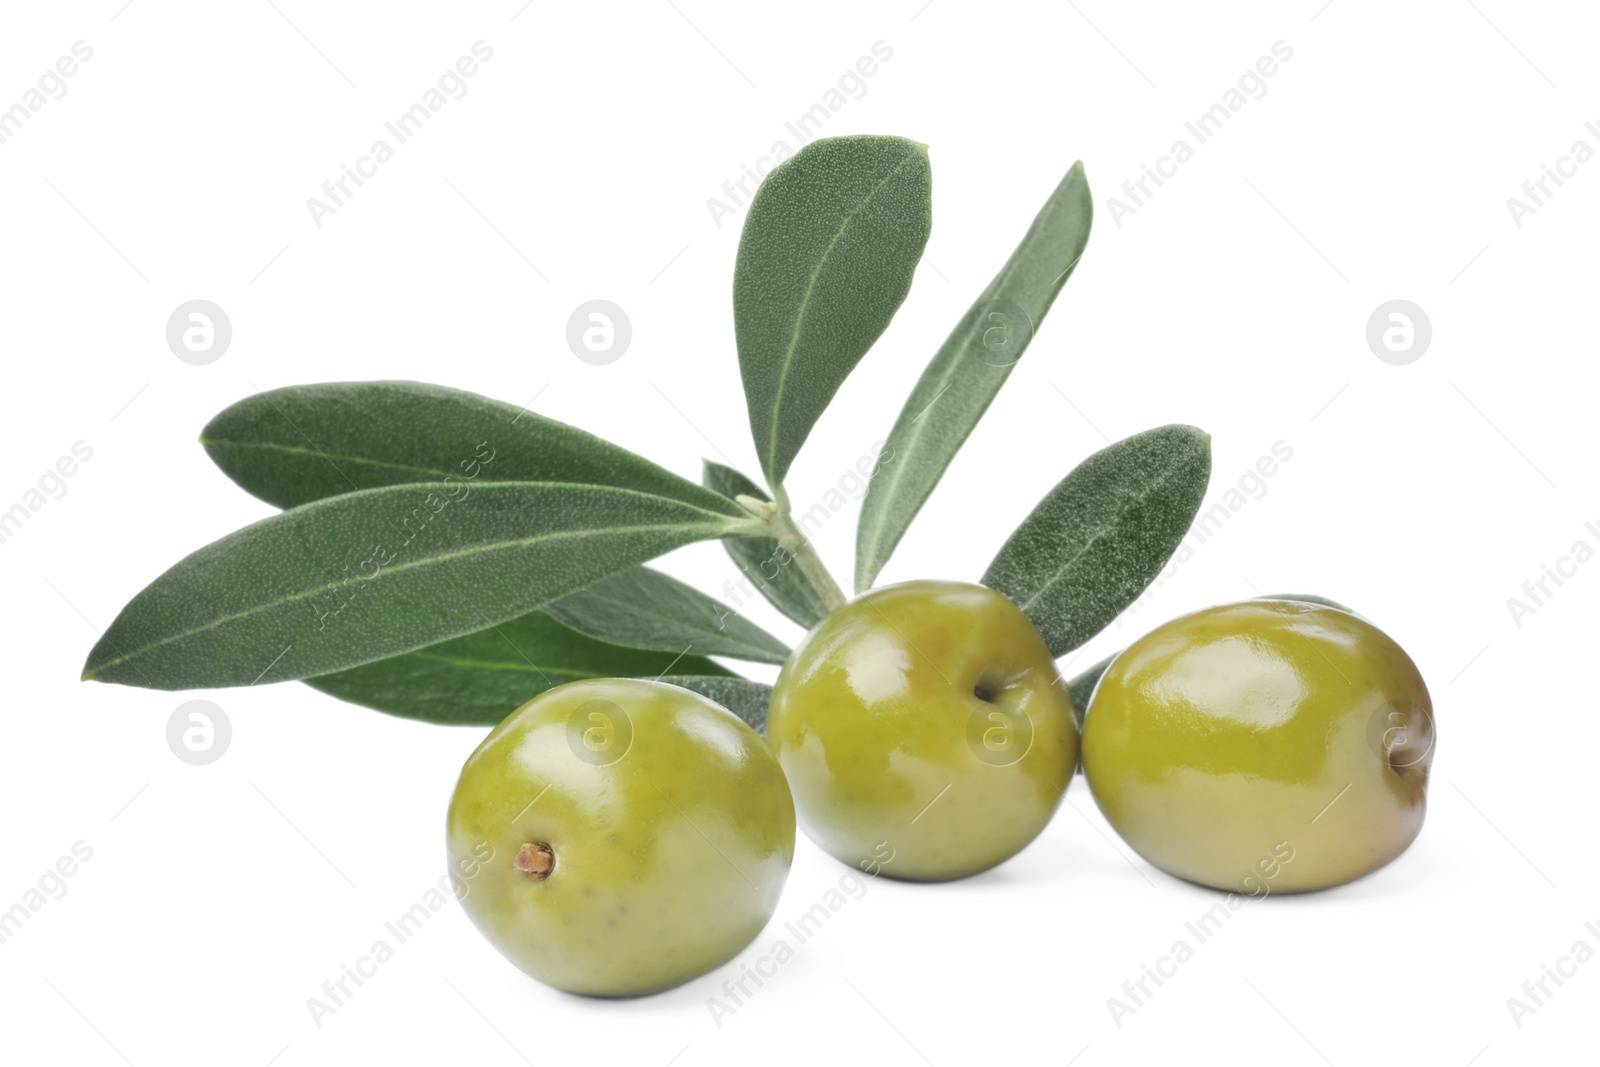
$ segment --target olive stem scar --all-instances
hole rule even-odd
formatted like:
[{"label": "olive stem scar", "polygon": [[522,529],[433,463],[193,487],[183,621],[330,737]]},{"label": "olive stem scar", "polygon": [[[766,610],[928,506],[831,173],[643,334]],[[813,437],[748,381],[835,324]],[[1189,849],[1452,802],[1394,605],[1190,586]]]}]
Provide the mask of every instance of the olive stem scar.
[{"label": "olive stem scar", "polygon": [[523,843],[513,861],[516,869],[528,874],[535,880],[543,880],[552,872],[555,864],[553,852],[547,843]]}]

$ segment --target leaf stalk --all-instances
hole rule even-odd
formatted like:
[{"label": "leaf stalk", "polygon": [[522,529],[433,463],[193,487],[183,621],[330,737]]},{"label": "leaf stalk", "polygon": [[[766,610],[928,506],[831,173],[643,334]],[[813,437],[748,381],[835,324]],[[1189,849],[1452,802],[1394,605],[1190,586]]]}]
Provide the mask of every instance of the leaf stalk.
[{"label": "leaf stalk", "polygon": [[845,604],[847,598],[822,561],[809,541],[794,523],[786,506],[775,509],[770,522],[771,535],[776,537],[783,548],[790,553],[802,574],[825,606],[831,611]]}]

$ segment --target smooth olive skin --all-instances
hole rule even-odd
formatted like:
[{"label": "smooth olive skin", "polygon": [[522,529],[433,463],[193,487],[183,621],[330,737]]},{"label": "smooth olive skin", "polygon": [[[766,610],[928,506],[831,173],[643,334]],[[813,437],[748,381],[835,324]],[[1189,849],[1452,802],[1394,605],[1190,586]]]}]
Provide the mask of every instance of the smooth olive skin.
[{"label": "smooth olive skin", "polygon": [[1005,596],[977,585],[917,580],[873,590],[833,611],[808,634],[780,672],[769,711],[768,736],[791,785],[804,830],[820,847],[847,864],[902,879],[927,881],[960,878],[997,865],[1025,847],[1047,824],[1072,778],[1078,753],[1078,732],[1069,694],[1041,637],[1020,610]]},{"label": "smooth olive skin", "polygon": [[1319,889],[1347,883],[1389,863],[1411,844],[1422,826],[1435,737],[1430,696],[1416,665],[1394,640],[1355,614],[1307,603],[1262,599],[1209,608],[1171,621],[1134,643],[1111,663],[1093,694],[1084,725],[1084,773],[1099,807],[1123,839],[1149,862],[1174,876],[1216,888],[1257,895]]},{"label": "smooth olive skin", "polygon": [[[536,979],[565,991],[596,996],[638,995],[663,990],[702,975],[737,955],[766,925],[777,905],[792,860],[796,828],[793,800],[778,764],[760,737],[733,714],[693,692],[660,682],[607,679],[574,682],[543,692],[496,727],[464,764],[447,816],[449,866],[463,907],[478,929],[508,959]],[[555,866],[539,879],[515,864],[520,848],[525,844],[548,844]]]}]

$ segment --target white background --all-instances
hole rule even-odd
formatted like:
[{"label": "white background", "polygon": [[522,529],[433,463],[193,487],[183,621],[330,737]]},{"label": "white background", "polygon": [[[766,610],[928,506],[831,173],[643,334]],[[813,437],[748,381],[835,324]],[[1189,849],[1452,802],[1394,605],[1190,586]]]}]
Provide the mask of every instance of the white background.
[{"label": "white background", "polygon": [[[0,910],[20,901],[79,840],[94,854],[0,951],[0,1045],[7,1061],[98,1064],[411,1062],[700,1064],[799,1063],[840,1056],[903,1064],[1197,1062],[1506,1064],[1591,1057],[1600,963],[1586,964],[1518,1028],[1505,1003],[1600,921],[1594,839],[1594,627],[1600,564],[1585,565],[1518,626],[1506,602],[1600,523],[1593,483],[1595,234],[1600,162],[1585,166],[1518,228],[1505,203],[1600,120],[1594,13],[1581,5],[1349,0],[1212,4],[832,3],[418,4],[103,0],[0,10],[0,108],[12,105],[79,39],[94,55],[0,150],[5,391],[0,509],[13,505],[80,439],[94,454],[0,551],[7,654]],[[451,904],[319,1028],[306,1005],[443,874],[443,813],[457,770],[483,733],[391,719],[290,684],[182,695],[77,682],[94,634],[150,579],[191,550],[270,511],[215,471],[194,438],[213,412],[257,390],[319,380],[414,378],[477,391],[575,423],[695,478],[702,455],[756,469],[733,353],[729,287],[742,212],[715,226],[705,202],[769,147],[878,40],[894,51],[827,130],[902,134],[932,145],[935,226],[910,299],[819,424],[789,481],[797,505],[812,503],[886,431],[920,370],[1074,159],[1085,160],[1098,215],[1088,253],[1032,348],[882,576],[976,579],[1010,530],[1069,468],[1107,440],[1178,420],[1214,434],[1214,499],[1281,440],[1294,457],[1142,605],[1082,652],[1079,668],[1175,613],[1261,591],[1319,592],[1358,607],[1408,648],[1432,685],[1440,734],[1427,828],[1400,861],[1351,887],[1250,905],[1120,1027],[1106,1006],[1219,898],[1139,862],[1109,831],[1080,780],[1044,836],[1004,867],[955,885],[872,884],[719,1028],[706,1006],[738,964],[665,994],[632,1002],[583,1001],[544,988],[503,962]],[[424,130],[319,229],[305,204],[480,39],[494,55]],[[1136,213],[1113,222],[1109,201],[1281,39],[1293,58]],[[166,747],[166,719],[190,695],[216,700],[233,721],[232,747],[212,766],[184,765]],[[1379,362],[1363,337],[1372,309],[1394,297],[1418,302],[1433,320],[1433,346],[1408,367]],[[580,363],[563,340],[569,312],[597,296],[627,309],[635,339],[611,366]],[[208,367],[180,363],[163,336],[172,309],[200,297],[231,315],[233,346]],[[803,839],[774,924],[741,959],[750,962],[847,872]],[[662,566],[715,592],[735,573],[715,543],[674,553]],[[817,537],[836,574],[852,565],[854,503]],[[796,629],[760,602],[748,614],[791,641]]]}]

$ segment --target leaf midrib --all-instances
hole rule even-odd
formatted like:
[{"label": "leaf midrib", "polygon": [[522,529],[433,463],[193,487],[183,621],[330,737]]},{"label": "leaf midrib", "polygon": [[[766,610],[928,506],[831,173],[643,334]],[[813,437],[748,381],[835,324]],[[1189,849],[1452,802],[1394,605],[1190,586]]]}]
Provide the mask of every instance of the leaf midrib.
[{"label": "leaf midrib", "polygon": [[[1029,244],[1031,233],[1024,237],[1023,242],[986,289],[981,299],[991,296],[1007,283],[1020,267],[1025,247]],[[1047,202],[1044,208],[1036,218],[1033,228],[1042,228],[1046,222],[1061,210],[1066,198],[1059,201],[1052,197]],[[1082,254],[1082,250],[1064,270],[1071,270],[1081,258]]]},{"label": "leaf midrib", "polygon": [[[868,546],[870,553],[869,562],[877,562],[877,550],[890,509],[890,505],[894,502],[905,473],[909,469],[911,456],[916,450],[916,445],[921,439],[924,427],[914,425],[910,438],[906,443],[905,460],[895,466],[893,475],[885,490],[884,505],[877,510],[876,519]],[[960,361],[958,356],[948,361],[946,374],[940,379],[941,388],[934,393],[934,400],[929,402],[929,407],[938,400],[953,379],[954,369]]]},{"label": "leaf midrib", "polygon": [[608,526],[564,531],[477,545],[382,568],[375,576],[345,579],[279,598],[214,620],[204,625],[172,635],[105,662],[93,670],[84,672],[82,680],[91,680],[110,668],[129,662],[167,644],[205,633],[232,622],[326,593],[345,586],[350,582],[372,582],[380,577],[453,560],[551,541],[555,541],[601,533],[621,534],[696,529],[719,530],[724,527],[693,523],[624,526]]},{"label": "leaf midrib", "polygon": [[906,164],[914,161],[918,153],[913,149],[887,173],[843,220],[808,278],[806,288],[797,311],[789,342],[780,365],[770,417],[769,445],[766,466],[769,477],[775,473],[780,422],[779,413],[790,367],[800,337],[810,301],[817,279],[839,241],[853,222],[867,207],[883,188]]},{"label": "leaf midrib", "polygon": [[342,461],[445,478],[450,476],[453,472],[374,459],[370,457],[333,453],[321,449],[268,442],[251,442],[201,437],[200,442],[203,446],[220,445],[241,449],[261,449]]},{"label": "leaf midrib", "polygon": [[[885,490],[884,505],[876,512],[876,520],[867,546],[869,550],[868,562],[878,564],[877,569],[882,569],[877,554],[886,522],[906,472],[911,465],[910,458],[923,436],[926,425],[915,425],[906,443],[906,460],[895,466],[893,475]],[[1019,270],[1030,232],[1022,243],[979,297],[980,304],[999,292]],[[960,356],[971,348],[969,341],[957,347],[938,381],[941,387],[934,392],[934,404],[952,380],[961,362]],[[1051,198],[1035,220],[1034,228],[1040,228],[1060,209],[1065,200]],[[1066,277],[1083,257],[1081,251],[1058,276],[1064,286]]]},{"label": "leaf midrib", "polygon": [[477,669],[560,675],[578,678],[595,678],[604,676],[595,671],[550,666],[542,667],[531,662],[489,661],[444,655],[420,650],[402,654],[400,658],[412,658],[437,662],[452,666]]}]

